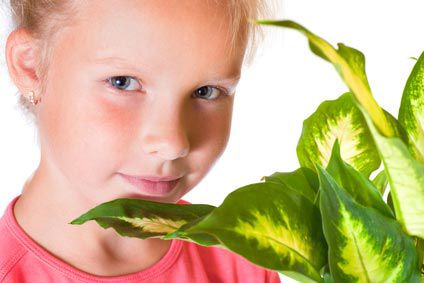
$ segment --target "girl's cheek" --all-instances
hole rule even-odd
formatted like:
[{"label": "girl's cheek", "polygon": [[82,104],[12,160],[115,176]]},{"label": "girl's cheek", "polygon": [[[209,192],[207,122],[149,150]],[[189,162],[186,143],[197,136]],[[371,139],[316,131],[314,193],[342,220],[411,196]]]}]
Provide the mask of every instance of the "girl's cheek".
[{"label": "girl's cheek", "polygon": [[135,129],[139,123],[139,118],[135,110],[130,110],[130,109],[108,103],[101,103],[96,106],[97,108],[96,114],[94,119],[92,119],[96,121],[96,127],[102,132],[106,135],[108,135],[113,139],[121,139],[134,133]]},{"label": "girl's cheek", "polygon": [[135,97],[129,97],[121,96],[104,87],[96,87],[92,89],[92,95],[87,103],[92,105],[92,111],[89,111],[94,114],[93,120],[100,126],[112,129],[122,130],[122,131],[131,126],[132,124],[138,122],[136,121],[138,115],[137,102]]},{"label": "girl's cheek", "polygon": [[190,125],[192,134],[192,148],[194,149],[198,147],[202,148],[203,151],[207,151],[213,156],[222,154],[222,150],[223,151],[227,144],[230,132],[232,111],[231,106],[227,104],[227,107],[223,107],[217,111],[212,111],[196,119],[190,119],[193,123]]}]

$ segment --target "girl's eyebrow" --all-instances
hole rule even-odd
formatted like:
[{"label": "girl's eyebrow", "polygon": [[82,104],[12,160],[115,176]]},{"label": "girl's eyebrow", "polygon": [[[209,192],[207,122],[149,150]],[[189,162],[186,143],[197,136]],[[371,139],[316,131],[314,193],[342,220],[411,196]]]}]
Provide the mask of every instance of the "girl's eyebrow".
[{"label": "girl's eyebrow", "polygon": [[230,76],[222,78],[216,77],[218,78],[214,78],[207,80],[207,82],[219,84],[230,85],[228,86],[233,86],[237,85],[240,79],[240,75],[238,72],[237,74]]},{"label": "girl's eyebrow", "polygon": [[107,57],[98,57],[91,60],[90,61],[90,62],[98,65],[113,64],[119,66],[135,69],[141,71],[134,63],[125,59],[118,57],[109,56]]}]

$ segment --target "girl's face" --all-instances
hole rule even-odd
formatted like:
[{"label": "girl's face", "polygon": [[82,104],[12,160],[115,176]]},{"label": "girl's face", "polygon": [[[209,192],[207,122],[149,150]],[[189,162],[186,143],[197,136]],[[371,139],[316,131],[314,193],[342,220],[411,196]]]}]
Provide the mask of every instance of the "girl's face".
[{"label": "girl's face", "polygon": [[[54,46],[46,91],[37,107],[40,129],[42,157],[41,164],[50,170],[49,174],[55,181],[54,185],[71,190],[95,202],[101,202],[120,197],[131,197],[175,203],[204,177],[224,151],[229,137],[235,87],[239,77],[244,53],[245,44],[240,42],[233,57],[228,56],[230,33],[225,9],[213,1],[197,0],[111,1],[93,0],[82,1],[77,23],[61,31]],[[130,175],[182,176],[172,192],[160,195],[143,193],[123,178],[120,173]]]}]

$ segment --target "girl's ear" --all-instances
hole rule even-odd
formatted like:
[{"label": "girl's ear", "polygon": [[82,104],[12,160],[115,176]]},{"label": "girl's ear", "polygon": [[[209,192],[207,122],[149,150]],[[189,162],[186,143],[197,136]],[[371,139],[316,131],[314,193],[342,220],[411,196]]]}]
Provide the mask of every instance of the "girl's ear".
[{"label": "girl's ear", "polygon": [[6,44],[6,60],[10,76],[21,93],[24,94],[31,90],[37,90],[40,83],[36,69],[36,42],[27,29],[19,28],[9,34]]}]

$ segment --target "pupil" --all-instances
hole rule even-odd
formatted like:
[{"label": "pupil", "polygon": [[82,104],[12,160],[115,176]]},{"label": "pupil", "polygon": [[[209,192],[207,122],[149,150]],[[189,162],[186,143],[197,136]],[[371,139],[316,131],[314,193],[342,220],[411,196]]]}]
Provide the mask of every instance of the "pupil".
[{"label": "pupil", "polygon": [[204,96],[208,94],[207,87],[203,87],[198,89],[198,94],[202,96]]},{"label": "pupil", "polygon": [[116,77],[115,80],[116,85],[121,86],[125,86],[126,84],[126,77],[120,76],[118,77]]}]

